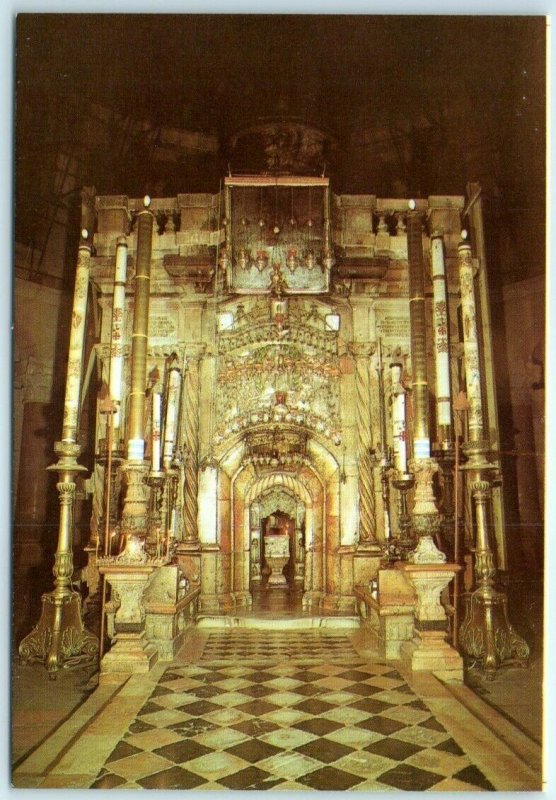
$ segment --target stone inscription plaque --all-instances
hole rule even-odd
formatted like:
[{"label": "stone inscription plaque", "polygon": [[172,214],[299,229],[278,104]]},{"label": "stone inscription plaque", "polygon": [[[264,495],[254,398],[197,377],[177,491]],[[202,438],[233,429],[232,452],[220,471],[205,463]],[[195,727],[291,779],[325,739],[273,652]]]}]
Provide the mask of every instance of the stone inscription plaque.
[{"label": "stone inscription plaque", "polygon": [[385,316],[385,317],[377,321],[377,329],[381,338],[385,339],[400,340],[409,340],[410,336],[410,324],[409,317],[389,316]]},{"label": "stone inscription plaque", "polygon": [[177,338],[178,329],[177,328],[177,320],[171,316],[164,314],[154,314],[149,317],[149,340],[156,340],[165,341],[171,338]]}]

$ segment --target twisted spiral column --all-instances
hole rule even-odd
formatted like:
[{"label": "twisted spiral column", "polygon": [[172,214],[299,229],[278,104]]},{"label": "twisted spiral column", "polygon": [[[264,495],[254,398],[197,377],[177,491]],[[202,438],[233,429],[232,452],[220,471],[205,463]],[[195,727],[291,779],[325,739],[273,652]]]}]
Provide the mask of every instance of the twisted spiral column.
[{"label": "twisted spiral column", "polygon": [[356,413],[358,437],[359,485],[359,512],[360,516],[359,529],[359,543],[376,543],[376,535],[375,499],[371,450],[372,444],[372,429],[370,411],[370,394],[369,361],[371,350],[367,348],[367,352],[356,353]]},{"label": "twisted spiral column", "polygon": [[185,455],[183,516],[184,526],[184,541],[191,544],[198,544],[197,516],[198,508],[198,473],[199,451],[199,411],[200,389],[200,355],[198,354],[188,359],[188,368],[186,372],[184,385],[183,422],[183,442]]}]

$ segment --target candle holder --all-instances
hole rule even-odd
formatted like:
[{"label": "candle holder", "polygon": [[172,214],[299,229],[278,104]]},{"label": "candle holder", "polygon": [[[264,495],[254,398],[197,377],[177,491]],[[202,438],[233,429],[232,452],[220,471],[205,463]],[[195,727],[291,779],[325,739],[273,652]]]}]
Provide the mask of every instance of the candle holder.
[{"label": "candle holder", "polygon": [[180,473],[179,465],[179,461],[174,460],[169,468],[165,471],[166,491],[167,495],[166,514],[166,556],[169,557],[171,547],[170,540],[174,537],[175,533],[173,529],[173,520],[177,505],[178,485]]},{"label": "candle holder", "polygon": [[162,526],[162,515],[161,511],[162,501],[162,491],[166,478],[164,471],[151,471],[147,477],[146,481],[151,489],[151,499],[149,515],[147,545],[147,549],[150,555],[158,550],[159,540],[159,533]]},{"label": "candle holder", "polygon": [[493,680],[497,670],[502,664],[516,664],[526,667],[530,651],[527,643],[514,629],[509,620],[506,594],[496,586],[497,572],[494,553],[489,540],[488,527],[489,512],[492,502],[492,472],[496,469],[486,458],[488,443],[484,441],[468,442],[464,447],[469,459],[463,470],[468,471],[476,521],[475,566],[476,589],[465,597],[465,617],[459,632],[459,643],[466,655],[482,665],[487,680]]},{"label": "candle holder", "polygon": [[399,547],[402,560],[407,560],[407,555],[413,548],[415,544],[412,532],[411,516],[408,511],[408,501],[407,496],[409,491],[414,487],[415,483],[414,476],[410,473],[399,473],[392,481],[392,485],[399,491],[399,510],[398,525],[399,533],[396,539]]},{"label": "candle holder", "polygon": [[384,515],[384,524],[385,540],[390,539],[391,533],[390,494],[390,474],[393,468],[392,454],[392,450],[389,446],[384,447],[381,442],[376,449],[371,449],[370,453],[375,465],[380,466],[381,486],[381,495],[383,503]]},{"label": "candle holder", "polygon": [[[108,512],[108,525],[111,530],[117,525],[118,519],[118,509],[121,484],[121,477],[120,468],[125,458],[125,452],[119,448],[112,451],[111,462],[111,466],[109,478],[109,486],[107,486],[109,501],[108,508],[103,500],[103,513],[99,523],[99,531],[103,531],[101,544],[104,552],[104,543],[106,527],[106,515]],[[108,453],[106,445],[106,440],[99,440],[99,454],[96,459],[97,463],[105,469],[108,467]]]},{"label": "candle holder", "polygon": [[442,524],[441,533],[443,541],[448,545],[450,552],[450,558],[454,553],[454,527],[455,521],[454,517],[455,513],[454,500],[454,470],[456,458],[455,453],[455,445],[453,441],[446,440],[434,445],[433,450],[433,455],[439,466],[442,479],[442,496],[440,506],[440,511],[442,515]]},{"label": "candle holder", "polygon": [[49,467],[49,471],[58,472],[59,478],[57,485],[60,507],[58,542],[53,572],[55,579],[54,591],[43,594],[41,616],[37,625],[20,643],[19,654],[24,663],[44,662],[51,678],[56,678],[56,672],[61,668],[81,667],[95,662],[99,649],[99,639],[84,628],[82,617],[82,596],[72,589],[73,561],[73,505],[76,487],[75,476],[87,470],[76,461],[81,452],[81,446],[75,443],[62,441],[55,444],[55,452],[59,457],[57,463]]}]

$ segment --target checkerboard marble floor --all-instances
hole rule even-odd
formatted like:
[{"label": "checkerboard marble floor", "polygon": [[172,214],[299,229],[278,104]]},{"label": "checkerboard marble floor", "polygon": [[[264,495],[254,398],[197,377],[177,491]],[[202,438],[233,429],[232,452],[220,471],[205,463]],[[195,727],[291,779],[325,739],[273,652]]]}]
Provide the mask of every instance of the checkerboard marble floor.
[{"label": "checkerboard marble floor", "polygon": [[297,631],[261,631],[245,629],[238,629],[227,631],[210,633],[201,658],[204,662],[222,659],[235,661],[241,663],[245,658],[257,660],[262,658],[266,660],[281,659],[323,660],[350,659],[359,657],[346,633],[309,630]]},{"label": "checkerboard marble floor", "polygon": [[362,659],[353,648],[349,636],[341,633],[303,632],[218,631],[210,634],[201,657],[196,663],[169,666],[92,783],[91,788],[211,789],[342,790],[382,791],[403,790],[466,791],[491,790],[495,788],[392,665]]}]

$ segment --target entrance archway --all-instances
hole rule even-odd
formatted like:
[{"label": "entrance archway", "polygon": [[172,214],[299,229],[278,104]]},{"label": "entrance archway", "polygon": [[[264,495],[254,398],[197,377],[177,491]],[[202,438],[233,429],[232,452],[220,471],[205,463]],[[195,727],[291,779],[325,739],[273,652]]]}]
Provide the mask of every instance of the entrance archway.
[{"label": "entrance archway", "polygon": [[268,564],[265,558],[265,536],[277,533],[288,534],[288,562],[284,570],[288,588],[302,590],[304,585],[305,565],[305,529],[306,503],[288,488],[278,485],[267,490],[252,502],[249,508],[250,572],[250,591],[268,587]]},{"label": "entrance archway", "polygon": [[[211,507],[209,491],[205,496],[204,509],[215,509],[211,517],[207,512],[204,534],[206,560],[215,564],[212,572],[205,570],[209,580],[202,587],[201,608],[220,610],[228,613],[233,610],[252,607],[252,553],[252,541],[258,539],[258,559],[261,551],[259,502],[272,492],[282,491],[294,498],[304,511],[303,520],[296,526],[304,529],[301,544],[302,558],[296,557],[297,583],[302,591],[303,609],[317,613],[353,608],[353,545],[341,541],[340,513],[342,489],[341,470],[333,449],[320,435],[308,436],[303,456],[294,459],[275,455],[253,458],[246,445],[246,439],[238,432],[217,448],[212,465],[207,468],[207,489],[214,493]],[[283,430],[275,426],[267,432],[276,440]],[[296,433],[295,425],[284,425],[285,432]],[[257,435],[263,440],[264,426],[257,426]]]}]

